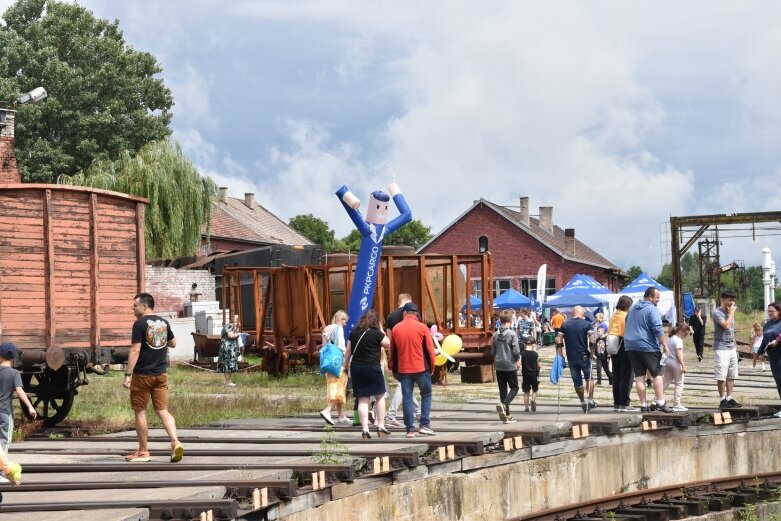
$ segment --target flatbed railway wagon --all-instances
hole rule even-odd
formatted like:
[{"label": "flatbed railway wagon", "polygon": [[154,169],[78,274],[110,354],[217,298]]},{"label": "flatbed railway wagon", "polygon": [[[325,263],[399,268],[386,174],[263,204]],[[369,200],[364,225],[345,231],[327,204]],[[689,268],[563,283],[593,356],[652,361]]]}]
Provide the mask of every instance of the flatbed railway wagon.
[{"label": "flatbed railway wagon", "polygon": [[55,425],[67,416],[80,386],[88,383],[87,372],[100,372],[106,364],[124,362],[127,358],[133,321],[132,298],[144,288],[144,210],[147,200],[134,196],[85,187],[37,184],[0,184],[0,324],[3,342],[13,342],[19,350],[14,366],[22,372],[24,387],[40,416],[48,426]]}]

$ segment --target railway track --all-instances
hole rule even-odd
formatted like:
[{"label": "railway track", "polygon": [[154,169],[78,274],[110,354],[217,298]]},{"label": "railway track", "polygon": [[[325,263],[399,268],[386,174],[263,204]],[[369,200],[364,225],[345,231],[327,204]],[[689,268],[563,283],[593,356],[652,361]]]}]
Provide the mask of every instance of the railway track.
[{"label": "railway track", "polygon": [[[324,445],[323,424],[315,415],[307,417],[228,421],[195,429],[179,429],[186,451],[184,462],[168,464],[168,441],[162,430],[150,431],[151,463],[125,463],[121,455],[136,448],[135,433],[129,432],[90,437],[68,437],[68,429],[43,430],[11,448],[11,459],[24,465],[24,483],[19,487],[0,485],[4,500],[0,506],[0,520],[45,521],[62,518],[67,512],[84,521],[127,521],[142,512],[151,520],[220,519],[274,519],[392,484],[450,473],[466,472],[533,459],[538,448],[547,455],[576,450],[584,436],[659,436],[666,429],[694,429],[709,436],[728,431],[774,428],[776,420],[768,418],[776,408],[758,407],[733,410],[731,421],[717,426],[713,421],[724,413],[709,408],[674,414],[621,415],[603,408],[583,415],[577,407],[562,406],[562,419],[558,421],[554,404],[541,404],[545,421],[521,421],[507,426],[499,423],[492,403],[475,401],[459,407],[446,403],[436,404],[434,422],[439,435],[408,440],[399,429],[390,438],[363,440],[357,428],[339,427],[330,431],[331,449]],[[656,490],[611,498],[620,502],[599,501],[552,513],[547,519],[577,518],[579,512],[592,514],[615,509],[633,508],[642,502],[682,501],[679,486],[656,494]],[[733,485],[719,484],[720,490],[694,490],[703,484],[687,484],[688,496],[716,498],[725,490],[741,489],[739,477]],[[762,475],[761,487],[766,497],[780,476]],[[649,519],[655,521],[677,518],[681,510]],[[753,477],[743,477],[747,488],[754,484]],[[639,515],[620,514],[620,518],[640,519]],[[610,443],[621,443],[620,437]]]},{"label": "railway track", "polygon": [[685,483],[621,494],[551,509],[519,517],[509,518],[508,521],[562,521],[631,519],[635,521],[665,521],[703,515],[709,512],[723,511],[755,504],[761,501],[781,501],[781,472],[745,475],[713,480]]}]

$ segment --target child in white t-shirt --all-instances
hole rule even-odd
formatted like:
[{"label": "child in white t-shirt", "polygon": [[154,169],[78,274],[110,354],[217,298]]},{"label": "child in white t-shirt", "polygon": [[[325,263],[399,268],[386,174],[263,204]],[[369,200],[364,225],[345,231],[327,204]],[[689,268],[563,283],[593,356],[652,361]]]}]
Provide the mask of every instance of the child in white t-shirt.
[{"label": "child in white t-shirt", "polygon": [[687,371],[683,356],[683,340],[689,333],[689,327],[685,324],[678,324],[671,330],[668,345],[668,351],[666,355],[663,379],[665,391],[671,382],[675,384],[674,399],[672,410],[678,412],[689,410],[681,404],[681,399],[684,382],[684,375]]},{"label": "child in white t-shirt", "polygon": [[[755,372],[756,368],[758,358],[759,358],[758,354],[763,338],[763,331],[762,326],[758,323],[754,323],[752,327],[753,332],[752,339],[752,353],[753,363],[752,367]],[[764,359],[761,363],[761,371],[764,372],[765,370],[765,364]]]}]

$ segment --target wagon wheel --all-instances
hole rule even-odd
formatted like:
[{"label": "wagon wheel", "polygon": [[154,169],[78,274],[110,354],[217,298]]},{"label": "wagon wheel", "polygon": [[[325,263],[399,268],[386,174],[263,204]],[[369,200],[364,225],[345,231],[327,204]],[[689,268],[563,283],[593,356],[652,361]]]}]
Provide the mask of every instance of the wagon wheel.
[{"label": "wagon wheel", "polygon": [[[38,414],[38,418],[44,421],[44,426],[49,427],[54,426],[66,418],[72,407],[76,391],[68,388],[66,376],[56,373],[52,374],[47,372],[30,375],[23,375],[24,388],[31,394],[30,401]],[[32,419],[26,408],[22,403],[22,412],[28,420]]]}]

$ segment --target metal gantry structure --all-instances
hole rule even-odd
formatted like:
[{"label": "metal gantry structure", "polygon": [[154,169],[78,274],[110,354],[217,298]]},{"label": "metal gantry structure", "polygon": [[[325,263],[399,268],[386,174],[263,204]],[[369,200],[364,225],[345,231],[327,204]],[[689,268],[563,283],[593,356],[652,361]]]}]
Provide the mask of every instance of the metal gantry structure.
[{"label": "metal gantry structure", "polygon": [[[709,259],[714,252],[718,257],[718,244],[720,240],[718,233],[718,226],[743,225],[751,226],[740,230],[742,236],[755,238],[770,235],[777,235],[781,232],[781,228],[763,228],[757,226],[766,223],[781,223],[781,211],[762,212],[670,217],[673,288],[676,302],[677,316],[678,322],[683,320],[683,293],[681,277],[681,258],[712,226],[716,234],[715,245],[708,239],[701,241],[700,248],[705,244]],[[700,275],[706,281],[710,291],[714,291],[715,281],[711,280],[714,269]],[[718,275],[722,272],[718,268]]]}]

